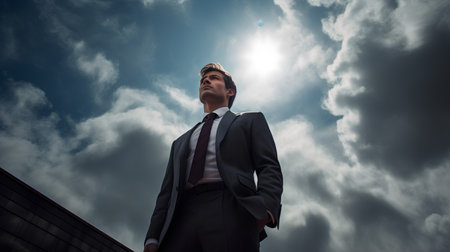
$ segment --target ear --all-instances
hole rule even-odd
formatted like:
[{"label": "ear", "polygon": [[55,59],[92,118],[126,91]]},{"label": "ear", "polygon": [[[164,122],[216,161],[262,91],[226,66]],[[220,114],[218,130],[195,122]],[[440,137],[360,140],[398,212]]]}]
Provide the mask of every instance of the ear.
[{"label": "ear", "polygon": [[229,88],[228,90],[227,88],[227,96],[230,97],[235,95],[235,91],[233,89]]}]

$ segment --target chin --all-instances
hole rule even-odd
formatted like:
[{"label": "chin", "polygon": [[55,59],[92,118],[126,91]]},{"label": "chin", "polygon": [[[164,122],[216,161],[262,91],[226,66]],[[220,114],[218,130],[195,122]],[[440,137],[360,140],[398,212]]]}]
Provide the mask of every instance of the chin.
[{"label": "chin", "polygon": [[203,104],[206,98],[207,99],[209,98],[207,97],[211,97],[214,95],[212,94],[204,91],[204,93],[203,91],[200,95],[200,100]]}]

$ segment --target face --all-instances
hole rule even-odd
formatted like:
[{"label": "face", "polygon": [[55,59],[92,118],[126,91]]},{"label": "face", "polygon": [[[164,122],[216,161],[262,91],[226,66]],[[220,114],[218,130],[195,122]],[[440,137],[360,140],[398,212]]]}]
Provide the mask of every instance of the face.
[{"label": "face", "polygon": [[227,89],[225,83],[224,79],[224,75],[220,72],[216,71],[212,71],[205,74],[200,81],[199,93],[200,101],[203,103],[208,102],[212,102],[216,103],[225,102],[228,104],[228,97],[233,95],[233,89]]}]

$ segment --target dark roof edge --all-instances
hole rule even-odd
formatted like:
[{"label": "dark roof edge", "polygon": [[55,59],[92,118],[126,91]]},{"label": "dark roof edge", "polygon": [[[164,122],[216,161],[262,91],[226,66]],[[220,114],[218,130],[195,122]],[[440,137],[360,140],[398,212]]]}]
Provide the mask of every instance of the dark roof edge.
[{"label": "dark roof edge", "polygon": [[39,197],[45,200],[57,208],[63,211],[69,215],[82,223],[92,229],[96,232],[105,237],[120,247],[124,248],[125,250],[132,251],[134,250],[132,250],[120,242],[113,238],[94,226],[73,213],[67,209],[46,196],[30,186],[19,179],[1,167],[0,168],[0,172],[4,174],[16,182],[20,184],[25,188],[35,194]]}]

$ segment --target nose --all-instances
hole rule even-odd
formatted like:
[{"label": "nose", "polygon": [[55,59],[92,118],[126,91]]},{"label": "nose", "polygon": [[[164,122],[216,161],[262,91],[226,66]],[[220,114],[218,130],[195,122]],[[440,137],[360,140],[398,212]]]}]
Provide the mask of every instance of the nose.
[{"label": "nose", "polygon": [[201,84],[203,85],[208,84],[210,84],[210,80],[207,78],[205,78],[203,79]]}]

